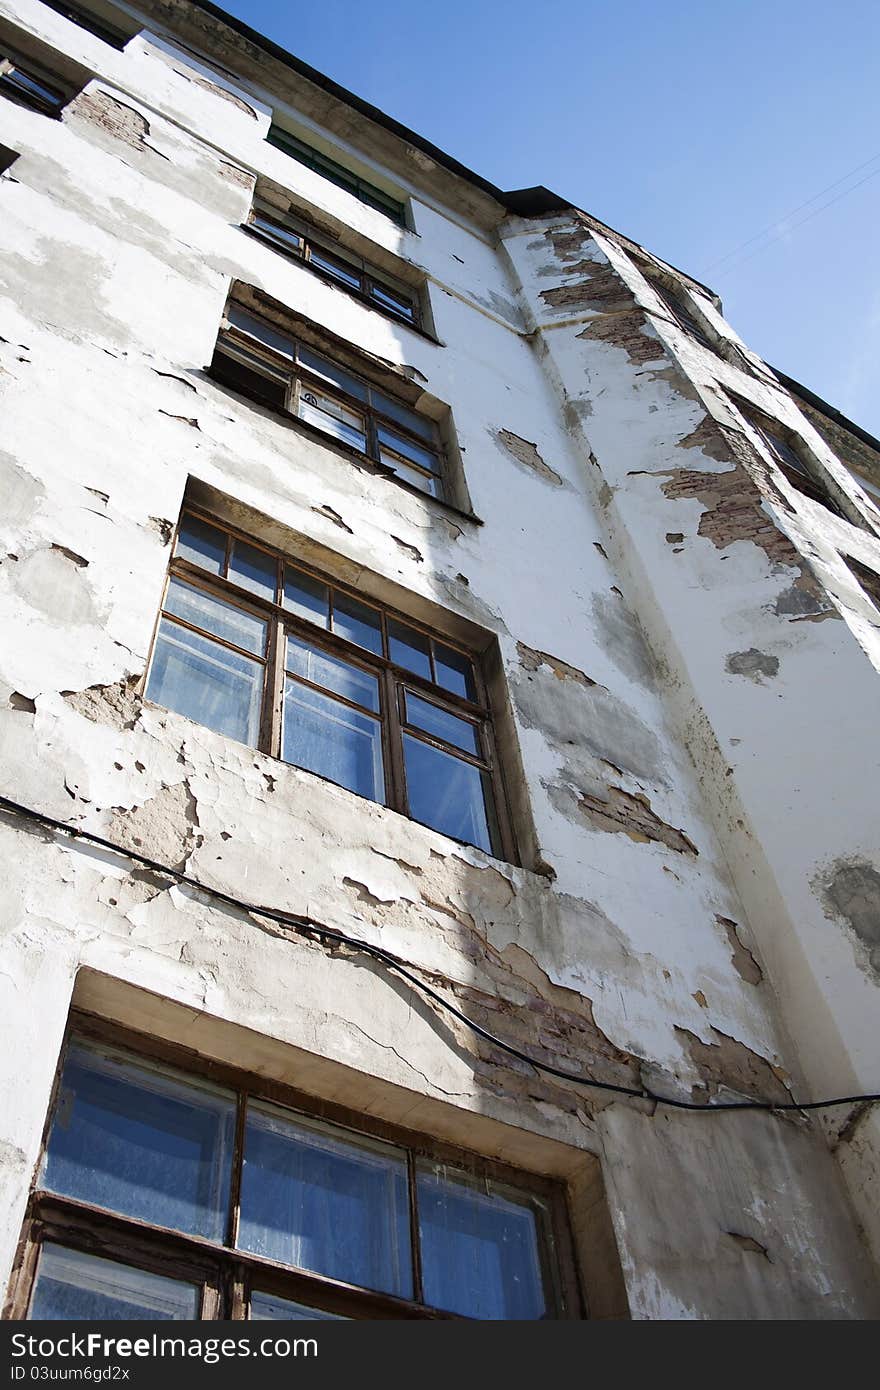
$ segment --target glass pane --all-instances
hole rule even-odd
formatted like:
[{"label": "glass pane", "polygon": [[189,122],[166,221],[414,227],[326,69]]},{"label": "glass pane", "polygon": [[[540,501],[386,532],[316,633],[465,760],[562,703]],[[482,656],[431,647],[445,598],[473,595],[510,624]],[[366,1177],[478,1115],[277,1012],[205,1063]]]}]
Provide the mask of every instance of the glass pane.
[{"label": "glass pane", "polygon": [[262,655],[265,649],[267,625],[265,620],[175,577],[169,585],[164,606],[165,611],[250,652]]},{"label": "glass pane", "polygon": [[300,418],[362,452],[366,450],[366,437],[363,416],[334,399],[315,389],[308,383],[302,382],[298,403],[298,414]]},{"label": "glass pane", "polygon": [[303,239],[301,235],[291,228],[287,228],[267,215],[260,212],[256,212],[250,225],[255,229],[279,244],[286,250],[301,252],[303,244]]},{"label": "glass pane", "polygon": [[477,695],[472,662],[465,654],[435,641],[434,652],[437,683],[445,689],[473,701],[477,700]]},{"label": "glass pane", "polygon": [[384,445],[419,466],[435,473],[440,472],[440,461],[437,455],[380,425],[377,430],[380,446]]},{"label": "glass pane", "polygon": [[487,776],[472,765],[420,741],[408,734],[403,735],[410,814],[414,819],[451,837],[475,845],[492,854],[494,821],[491,787]]},{"label": "glass pane", "polygon": [[274,1106],[252,1103],[248,1109],[242,1182],[239,1245],[243,1249],[350,1283],[404,1297],[412,1296],[407,1173],[403,1153],[388,1144],[348,1134],[336,1127],[299,1119]]},{"label": "glass pane", "polygon": [[295,354],[295,343],[291,337],[274,328],[272,325],[252,314],[235,303],[227,305],[226,316],[229,322],[243,332],[286,357],[293,359]]},{"label": "glass pane", "polygon": [[283,720],[282,757],[288,762],[327,778],[335,783],[370,799],[384,804],[385,797],[381,729],[379,721],[346,706],[331,697],[310,689],[288,679],[285,685]]},{"label": "glass pane", "polygon": [[407,722],[437,738],[441,739],[475,755],[480,755],[476,728],[473,724],[424,699],[407,690],[405,694]]},{"label": "glass pane", "polygon": [[266,552],[237,539],[233,544],[228,576],[231,581],[274,603],[276,593],[277,577],[277,564],[275,558]]},{"label": "glass pane", "polygon": [[360,290],[362,277],[358,270],[323,252],[316,246],[310,244],[309,262],[349,287]]},{"label": "glass pane", "polygon": [[432,679],[430,656],[430,639],[423,634],[398,621],[389,618],[388,624],[389,655],[391,660],[408,670],[430,680]]},{"label": "glass pane", "polygon": [[185,1078],[178,1073],[154,1070],[115,1053],[100,1053],[80,1044],[72,1044],[66,1061],[44,1167],[42,1187],[132,1217],[220,1242],[225,1234],[235,1122],[235,1101],[232,1094]]},{"label": "glass pane", "polygon": [[214,574],[222,575],[225,565],[226,537],[224,533],[210,524],[185,513],[181,520],[175,553],[181,558],[196,564]]},{"label": "glass pane", "polygon": [[414,309],[411,301],[374,282],[371,287],[371,297],[379,304],[411,322],[414,318]]},{"label": "glass pane", "polygon": [[397,456],[384,449],[380,449],[380,460],[388,467],[392,468],[398,477],[431,496],[438,497],[443,496],[439,479],[433,475],[422,471],[406,463]]},{"label": "glass pane", "polygon": [[341,1315],[310,1307],[279,1297],[255,1291],[251,1296],[250,1307],[250,1320],[348,1320]]},{"label": "glass pane", "polygon": [[413,433],[433,444],[436,438],[436,427],[430,419],[416,412],[394,398],[386,395],[373,388],[371,392],[371,402],[376,410],[396,421]]},{"label": "glass pane", "polygon": [[535,1320],[550,1316],[542,1278],[537,1217],[539,1204],[527,1198],[515,1199],[501,1193],[489,1182],[479,1184],[443,1168],[420,1165],[417,1175],[419,1218],[425,1300],[429,1305],[476,1319]]},{"label": "glass pane", "polygon": [[382,634],[380,613],[371,607],[341,593],[334,592],[332,630],[339,635],[376,654],[382,654]]},{"label": "glass pane", "polygon": [[257,662],[163,618],[158,634],[146,693],[147,698],[238,742],[257,746],[264,675],[264,667]]},{"label": "glass pane", "polygon": [[299,364],[325,381],[337,386],[347,394],[366,403],[367,397],[367,388],[363,383],[335,363],[300,346],[297,357]]},{"label": "glass pane", "polygon": [[377,678],[360,668],[313,647],[295,636],[288,636],[286,664],[288,670],[372,710],[379,712],[379,686]]},{"label": "glass pane", "polygon": [[14,67],[3,76],[2,82],[38,104],[51,108],[60,106],[63,100],[63,96],[60,92],[29,74],[19,67]]},{"label": "glass pane", "polygon": [[96,1321],[101,1320],[195,1320],[199,1317],[200,1290],[198,1286],[46,1242],[41,1251],[37,1276],[28,1316],[30,1320]]},{"label": "glass pane", "polygon": [[329,627],[329,587],[301,571],[285,565],[283,601],[284,607],[298,616],[325,628]]}]

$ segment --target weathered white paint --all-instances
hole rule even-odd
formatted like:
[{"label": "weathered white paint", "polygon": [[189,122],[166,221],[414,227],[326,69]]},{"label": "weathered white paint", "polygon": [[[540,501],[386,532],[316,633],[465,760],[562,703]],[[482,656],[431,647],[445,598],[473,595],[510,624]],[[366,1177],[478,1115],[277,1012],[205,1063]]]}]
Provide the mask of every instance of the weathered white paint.
[{"label": "weathered white paint", "polygon": [[[389,949],[488,1011],[499,1034],[599,1076],[623,1069],[676,1096],[706,1082],[689,1043],[731,1039],[730,1086],[746,1066],[797,1091],[876,1088],[878,1061],[868,1026],[876,989],[843,928],[823,915],[814,880],[834,859],[877,853],[866,776],[878,628],[837,556],[840,522],[780,485],[796,512],[776,518],[817,572],[840,619],[794,623],[766,611],[797,577],[745,540],[721,551],[696,533],[702,504],[665,498],[653,473],[684,468],[719,474],[730,465],[675,446],[709,413],[736,421],[718,391],[727,387],[802,425],[786,394],[705,353],[657,315],[653,330],[665,355],[634,370],[621,348],[578,338],[592,311],[547,312],[540,293],[567,277],[545,234],[567,219],[506,224],[484,194],[418,162],[396,137],[372,133],[298,78],[277,98],[273,65],[216,95],[187,79],[185,67],[143,33],[118,54],[33,0],[0,0],[0,13],[96,74],[59,123],[0,103],[0,141],[22,153],[0,184],[3,557],[0,567],[0,792],[144,851],[234,895],[312,916]],[[70,1001],[407,1124],[574,1182],[591,1153],[601,1156],[633,1316],[864,1316],[875,1306],[872,1277],[835,1163],[818,1128],[772,1117],[657,1114],[511,1068],[392,985],[378,967],[278,933],[187,891],[131,878],[124,859],[87,851],[0,817],[5,873],[0,905],[5,1073],[0,1111],[0,1265],[5,1279],[16,1246]],[[167,536],[189,484],[267,540],[438,626],[498,640],[512,731],[509,777],[522,780],[524,867],[503,864],[138,699],[168,560]],[[253,285],[361,348],[418,371],[431,398],[451,405],[474,520],[418,498],[215,385],[204,375],[231,280]],[[387,267],[427,278],[438,343],[393,324],[241,232],[256,175],[271,179]],[[368,176],[411,195],[414,231],[405,231],[264,142],[270,109],[356,155]],[[699,854],[600,828],[579,807],[613,788],[643,798],[669,831],[683,831]],[[582,250],[654,312],[657,301],[625,251],[598,233]],[[851,1192],[860,1201],[871,1173],[865,1120],[841,1151]],[[763,684],[724,671],[727,654],[753,649],[779,657],[779,675]],[[132,142],[95,122],[95,104],[121,102],[150,127]],[[762,983],[742,978],[721,917],[764,965]],[[502,429],[538,447],[543,474],[504,447]],[[807,442],[860,507],[849,476],[806,427]],[[218,57],[235,71],[241,46],[213,26]],[[876,560],[877,543],[866,529],[853,552]],[[769,1259],[737,1244],[730,1231],[767,1246]],[[175,7],[187,42],[192,6]],[[676,554],[663,536],[680,530],[687,539]]]}]

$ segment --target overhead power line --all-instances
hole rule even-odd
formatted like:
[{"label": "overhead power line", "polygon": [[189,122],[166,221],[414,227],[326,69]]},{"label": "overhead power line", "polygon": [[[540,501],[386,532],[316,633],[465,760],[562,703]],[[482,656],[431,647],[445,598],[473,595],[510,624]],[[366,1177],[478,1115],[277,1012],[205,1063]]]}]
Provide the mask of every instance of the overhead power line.
[{"label": "overhead power line", "polygon": [[[781,236],[797,227],[859,187],[880,172],[880,168],[874,170],[849,188],[844,190],[819,208],[815,209],[791,227],[787,225],[789,219],[850,179],[855,175],[880,160],[880,151],[812,196],[705,268],[701,273],[706,274],[727,263],[763,237],[775,231],[776,235],[765,244],[770,245]],[[757,250],[744,258],[743,264],[757,254]]]},{"label": "overhead power line", "polygon": [[28,819],[53,831],[114,853],[247,914],[268,919],[302,934],[351,948],[377,960],[481,1038],[513,1057],[550,1076],[589,1088],[643,1100],[681,1110],[708,1113],[736,1110],[763,1111],[812,1111],[844,1105],[867,1105],[880,1100],[880,1092],[845,1096],[807,1102],[781,1102],[765,1099],[702,1103],[661,1096],[646,1086],[640,1089],[591,1078],[540,1060],[484,1028],[417,975],[406,964],[378,945],[348,935],[306,916],[247,902],[138,852],[121,846],[110,840],[0,795],[0,810]]}]

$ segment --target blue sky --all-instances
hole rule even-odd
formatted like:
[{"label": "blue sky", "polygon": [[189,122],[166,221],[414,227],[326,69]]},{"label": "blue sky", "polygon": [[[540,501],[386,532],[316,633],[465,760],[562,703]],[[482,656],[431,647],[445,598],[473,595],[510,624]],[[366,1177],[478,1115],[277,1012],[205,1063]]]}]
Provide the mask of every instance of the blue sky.
[{"label": "blue sky", "polygon": [[880,429],[880,7],[876,0],[732,0],[504,0],[407,0],[328,0],[292,6],[279,0],[226,0],[225,8],[505,189],[542,183],[718,290],[728,319],[755,350],[878,436]]}]

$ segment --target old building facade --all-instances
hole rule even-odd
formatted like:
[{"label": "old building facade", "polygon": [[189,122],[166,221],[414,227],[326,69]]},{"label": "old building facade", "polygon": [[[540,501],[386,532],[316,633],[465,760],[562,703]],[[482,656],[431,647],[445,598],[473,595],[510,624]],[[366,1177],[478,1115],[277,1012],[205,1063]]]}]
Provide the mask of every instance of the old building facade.
[{"label": "old building facade", "polygon": [[879,1087],[880,825],[876,807],[880,649],[880,459],[875,441],[748,350],[705,287],[543,188],[504,193],[208,4],[153,0],[135,6],[0,0],[0,633],[0,992],[0,1270],[9,1316],[282,1317],[864,1318],[878,1313],[880,1109],[858,1100],[820,1112],[713,1105],[867,1096]]}]

